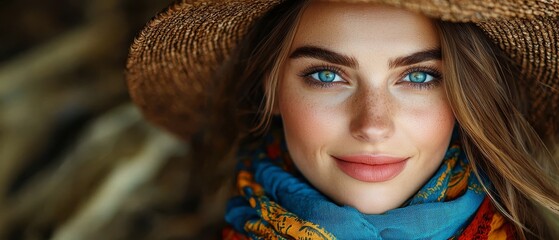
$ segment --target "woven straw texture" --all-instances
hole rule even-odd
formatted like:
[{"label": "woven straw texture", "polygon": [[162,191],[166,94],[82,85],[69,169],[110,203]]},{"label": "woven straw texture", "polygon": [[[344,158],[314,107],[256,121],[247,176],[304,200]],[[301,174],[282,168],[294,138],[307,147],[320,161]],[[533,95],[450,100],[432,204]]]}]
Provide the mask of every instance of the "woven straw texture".
[{"label": "woven straw texture", "polygon": [[[143,30],[132,45],[127,65],[127,80],[132,99],[143,111],[146,118],[174,133],[185,140],[203,124],[202,113],[212,114],[210,109],[206,108],[208,99],[219,97],[211,94],[215,84],[209,77],[229,55],[233,49],[256,20],[282,1],[278,0],[239,0],[207,1],[184,1],[171,6],[153,19]],[[518,78],[527,92],[527,96],[532,107],[528,119],[536,128],[542,136],[558,136],[559,126],[559,1],[553,0],[528,1],[522,0],[471,0],[421,0],[411,1],[389,0],[345,0],[345,2],[369,2],[382,3],[403,8],[447,21],[462,22],[474,22],[522,68],[522,75]]]}]

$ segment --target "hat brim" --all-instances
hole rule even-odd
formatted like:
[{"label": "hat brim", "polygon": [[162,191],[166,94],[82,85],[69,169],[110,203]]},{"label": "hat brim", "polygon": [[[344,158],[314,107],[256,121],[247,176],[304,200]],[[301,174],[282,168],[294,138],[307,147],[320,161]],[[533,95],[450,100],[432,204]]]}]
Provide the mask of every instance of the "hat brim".
[{"label": "hat brim", "polygon": [[[127,64],[126,79],[132,99],[142,110],[146,118],[184,139],[188,139],[203,123],[208,99],[212,97],[212,90],[216,84],[210,77],[229,56],[254,23],[268,11],[282,2],[282,0],[235,0],[233,1],[186,1],[172,5],[149,22],[132,44]],[[382,3],[421,13],[433,18],[457,22],[474,22],[522,68],[521,81],[526,81],[521,85],[529,87],[528,97],[532,107],[529,119],[542,135],[556,135],[559,131],[559,17],[559,6],[548,1],[541,1],[528,7],[521,1],[494,2],[490,1],[455,1],[425,0],[409,1],[387,0],[345,0],[345,2],[361,2]]]}]

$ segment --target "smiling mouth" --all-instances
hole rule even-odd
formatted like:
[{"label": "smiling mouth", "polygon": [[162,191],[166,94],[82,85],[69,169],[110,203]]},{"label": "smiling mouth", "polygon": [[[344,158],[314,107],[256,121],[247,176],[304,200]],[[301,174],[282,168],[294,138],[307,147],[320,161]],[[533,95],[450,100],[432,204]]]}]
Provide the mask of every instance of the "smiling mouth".
[{"label": "smiling mouth", "polygon": [[335,157],[334,158],[339,169],[347,175],[357,180],[365,182],[384,182],[392,179],[402,172],[409,158],[394,158],[380,157],[360,156],[355,157],[343,157],[339,158]]}]

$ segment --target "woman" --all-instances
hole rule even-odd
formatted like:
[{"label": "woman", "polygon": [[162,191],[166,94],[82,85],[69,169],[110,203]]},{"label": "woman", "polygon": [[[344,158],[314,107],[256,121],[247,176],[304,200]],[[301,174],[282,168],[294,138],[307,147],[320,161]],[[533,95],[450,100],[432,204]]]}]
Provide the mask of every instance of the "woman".
[{"label": "woman", "polygon": [[[504,21],[504,17],[530,17],[542,27],[547,23],[556,25],[558,10],[551,5],[539,4],[541,8],[523,12],[520,3],[512,2],[495,11],[490,3],[485,6],[467,4],[443,7],[421,3],[391,3],[404,9],[369,3],[336,3],[320,1],[267,1],[248,3],[242,1],[217,4],[206,2],[181,5],[161,16],[171,28],[156,21],[141,35],[132,50],[128,77],[134,99],[149,112],[161,105],[144,91],[146,83],[168,89],[170,82],[161,79],[172,79],[179,88],[157,92],[174,96],[173,109],[181,108],[177,95],[196,100],[190,107],[214,109],[206,116],[193,112],[188,115],[191,129],[173,127],[185,112],[152,117],[155,122],[165,125],[184,137],[192,137],[193,127],[206,126],[204,130],[196,134],[207,140],[215,155],[205,155],[209,159],[223,157],[231,151],[238,155],[237,181],[238,195],[229,202],[225,220],[233,227],[225,231],[225,237],[278,238],[358,239],[541,238],[557,238],[558,198],[557,179],[558,167],[541,139],[551,142],[557,134],[557,120],[542,120],[543,108],[557,107],[557,102],[545,104],[535,98],[548,96],[557,101],[558,72],[554,67],[557,62],[557,30],[534,28],[535,32],[556,34],[550,49],[536,50],[551,57],[548,62],[528,58],[535,57],[519,50],[504,52],[494,43],[507,47],[513,37],[531,39],[527,52],[538,46],[538,37],[510,36],[518,26],[526,29],[534,24],[516,20]],[[147,58],[152,50],[149,43],[168,30],[181,39],[169,54],[175,54],[185,47],[191,51],[171,67],[164,61]],[[198,30],[214,23],[228,38],[211,37]],[[534,90],[535,81],[551,84],[549,91]],[[177,25],[185,16],[190,16],[186,30]],[[175,67],[183,65],[194,67],[187,72],[178,71]],[[476,23],[451,23],[426,17],[447,20]],[[232,45],[240,39],[239,47],[231,54]],[[190,96],[183,96],[181,89],[190,90]],[[263,130],[263,137],[250,130]],[[540,61],[536,68],[528,63]],[[207,17],[217,15],[220,21]],[[538,117],[528,122],[527,116]]]}]

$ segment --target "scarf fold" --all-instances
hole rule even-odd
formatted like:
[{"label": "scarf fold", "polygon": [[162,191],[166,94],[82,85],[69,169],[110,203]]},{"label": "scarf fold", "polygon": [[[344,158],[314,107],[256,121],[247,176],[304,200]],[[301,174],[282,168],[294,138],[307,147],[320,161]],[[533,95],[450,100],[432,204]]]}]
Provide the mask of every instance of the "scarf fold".
[{"label": "scarf fold", "polygon": [[[492,207],[478,180],[472,172],[467,159],[461,150],[459,144],[453,143],[449,146],[441,166],[429,181],[413,196],[402,207],[388,211],[383,214],[363,214],[353,207],[338,205],[312,187],[295,169],[286,150],[282,131],[273,131],[263,139],[263,145],[249,147],[239,152],[240,160],[237,177],[237,186],[240,196],[233,197],[228,204],[225,220],[232,226],[224,231],[225,239],[398,239],[466,239],[470,237],[489,238],[491,234],[502,239],[510,238],[513,232],[503,219]],[[479,230],[481,224],[487,225],[484,232]],[[474,223],[480,226],[472,227],[470,223]],[[483,214],[477,209],[483,209]]]}]

